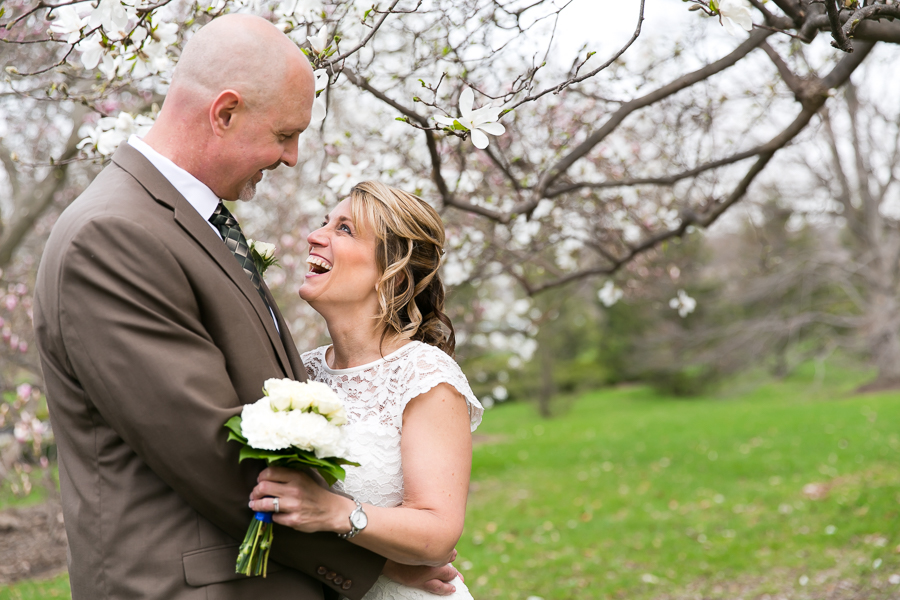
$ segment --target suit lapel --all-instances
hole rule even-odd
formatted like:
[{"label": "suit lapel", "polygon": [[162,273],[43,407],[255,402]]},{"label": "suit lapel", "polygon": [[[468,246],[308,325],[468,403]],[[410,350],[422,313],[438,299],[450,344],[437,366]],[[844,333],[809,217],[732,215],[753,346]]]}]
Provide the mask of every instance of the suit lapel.
[{"label": "suit lapel", "polygon": [[301,381],[305,381],[307,377],[306,369],[290,333],[290,331],[273,297],[264,280],[262,280],[262,286],[268,301],[274,312],[283,345],[286,351],[288,362],[288,376],[293,379]]},{"label": "suit lapel", "polygon": [[[173,209],[175,221],[198,243],[239,289],[253,307],[275,350],[282,369],[287,376],[293,377],[293,371],[283,342],[275,326],[272,316],[241,266],[224,243],[216,234],[211,227],[189,203],[142,154],[124,142],[115,153],[112,160],[129,173],[155,198]],[[267,297],[277,315],[279,314],[271,295],[266,287]],[[279,326],[285,332],[286,326],[279,322]]]}]

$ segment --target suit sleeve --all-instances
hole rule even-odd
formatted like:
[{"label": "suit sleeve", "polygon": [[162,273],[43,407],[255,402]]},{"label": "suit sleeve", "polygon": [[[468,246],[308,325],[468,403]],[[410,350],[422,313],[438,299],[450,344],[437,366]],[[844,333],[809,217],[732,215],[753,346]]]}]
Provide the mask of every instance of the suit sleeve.
[{"label": "suit sleeve", "polygon": [[[239,466],[237,444],[226,442],[225,421],[240,410],[241,403],[228,375],[226,359],[200,321],[200,310],[186,274],[164,243],[135,222],[116,216],[91,221],[75,236],[67,252],[60,276],[60,328],[72,370],[103,418],[136,454],[192,508],[238,541],[242,539],[252,515],[246,504],[260,467],[249,462]],[[383,558],[328,533],[306,534],[279,526],[271,557],[279,563],[301,571],[332,587],[319,570],[321,564],[340,566],[354,581],[353,589],[340,592],[355,600],[367,591],[383,569]]]}]

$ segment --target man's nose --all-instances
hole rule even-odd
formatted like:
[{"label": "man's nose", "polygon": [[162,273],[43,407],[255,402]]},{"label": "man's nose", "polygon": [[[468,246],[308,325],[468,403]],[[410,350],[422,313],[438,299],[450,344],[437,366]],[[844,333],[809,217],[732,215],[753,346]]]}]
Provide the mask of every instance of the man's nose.
[{"label": "man's nose", "polygon": [[296,166],[298,159],[298,142],[299,144],[298,136],[292,136],[284,147],[283,153],[281,158],[281,162],[289,167],[293,167]]}]

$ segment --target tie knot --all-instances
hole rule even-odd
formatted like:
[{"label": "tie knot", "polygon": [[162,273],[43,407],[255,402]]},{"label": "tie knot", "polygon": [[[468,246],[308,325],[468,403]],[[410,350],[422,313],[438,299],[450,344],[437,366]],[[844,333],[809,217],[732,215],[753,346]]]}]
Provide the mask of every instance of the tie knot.
[{"label": "tie knot", "polygon": [[224,226],[229,228],[233,228],[237,226],[237,222],[233,215],[225,206],[223,202],[219,202],[209,220],[212,224],[218,227]]}]

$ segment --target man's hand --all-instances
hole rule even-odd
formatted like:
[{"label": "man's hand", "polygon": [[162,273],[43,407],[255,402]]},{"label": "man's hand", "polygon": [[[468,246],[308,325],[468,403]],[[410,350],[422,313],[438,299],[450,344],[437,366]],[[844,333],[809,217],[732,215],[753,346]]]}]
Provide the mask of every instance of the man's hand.
[{"label": "man's hand", "polygon": [[[450,582],[458,576],[462,579],[462,575],[449,563],[441,567],[416,566],[406,565],[387,560],[383,569],[383,574],[396,582],[434,594],[443,596],[452,594],[457,590]],[[455,560],[457,554],[455,549],[450,561]]]}]

